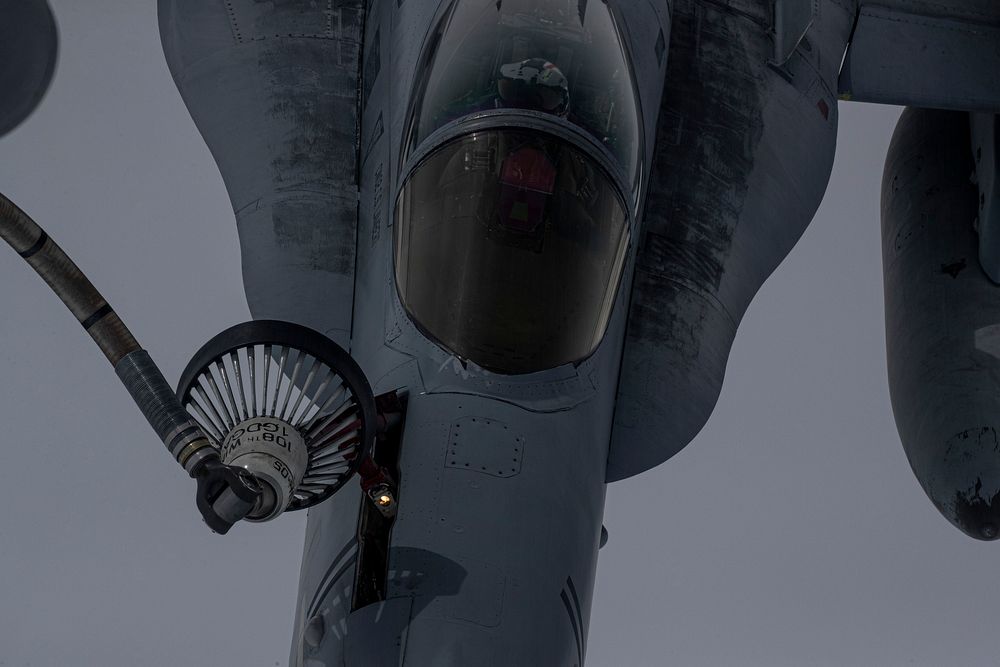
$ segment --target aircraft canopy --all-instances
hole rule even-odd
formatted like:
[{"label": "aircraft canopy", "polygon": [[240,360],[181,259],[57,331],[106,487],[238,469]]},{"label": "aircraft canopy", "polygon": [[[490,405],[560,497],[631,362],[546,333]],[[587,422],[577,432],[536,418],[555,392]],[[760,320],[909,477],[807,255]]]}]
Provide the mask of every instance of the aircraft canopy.
[{"label": "aircraft canopy", "polygon": [[405,182],[395,209],[395,271],[399,296],[410,317],[424,332],[453,353],[493,372],[513,374],[536,372],[587,358],[603,338],[619,283],[629,238],[626,209],[606,174],[591,157],[564,141],[538,131],[498,129],[468,134],[443,145],[420,163]]},{"label": "aircraft canopy", "polygon": [[597,0],[466,0],[454,3],[429,39],[419,70],[425,75],[417,85],[410,132],[410,148],[414,148],[435,130],[459,118],[479,112],[505,108],[525,109],[559,116],[589,132],[617,158],[631,184],[637,172],[639,136],[635,93],[623,46],[607,4]]}]

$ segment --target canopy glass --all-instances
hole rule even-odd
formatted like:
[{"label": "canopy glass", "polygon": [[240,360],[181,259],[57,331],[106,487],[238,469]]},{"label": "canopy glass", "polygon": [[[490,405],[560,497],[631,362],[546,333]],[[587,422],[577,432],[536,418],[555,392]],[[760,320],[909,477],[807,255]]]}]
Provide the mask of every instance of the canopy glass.
[{"label": "canopy glass", "polygon": [[435,130],[452,121],[478,112],[507,108],[526,109],[560,117],[584,129],[617,158],[630,183],[634,182],[638,159],[639,133],[635,94],[624,50],[608,6],[601,0],[465,0],[454,2],[428,41],[419,71],[426,73],[418,85],[410,129],[410,148],[414,148]]},{"label": "canopy glass", "polygon": [[460,357],[494,372],[514,374],[534,372],[584,359],[592,353],[604,335],[619,282],[629,238],[626,210],[606,173],[589,156],[567,142],[536,131],[498,129],[469,134],[445,144],[420,163],[406,181],[397,202],[395,224],[395,266],[397,286],[404,307],[423,332]]}]

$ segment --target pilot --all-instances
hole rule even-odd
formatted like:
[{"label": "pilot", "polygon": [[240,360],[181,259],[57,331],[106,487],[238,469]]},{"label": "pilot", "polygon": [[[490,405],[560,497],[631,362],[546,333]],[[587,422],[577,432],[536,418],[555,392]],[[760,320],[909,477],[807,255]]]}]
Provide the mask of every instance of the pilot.
[{"label": "pilot", "polygon": [[436,127],[470,114],[494,109],[513,108],[549,113],[564,118],[569,115],[570,101],[568,81],[560,69],[552,63],[542,58],[532,58],[522,61],[501,65],[499,75],[489,79],[489,87],[470,90],[443,106],[435,120]]},{"label": "pilot", "polygon": [[531,58],[515,63],[504,64],[500,68],[500,76],[497,83],[497,108],[519,108],[549,113],[564,118],[569,115],[570,97],[567,78],[557,66],[543,58]]}]

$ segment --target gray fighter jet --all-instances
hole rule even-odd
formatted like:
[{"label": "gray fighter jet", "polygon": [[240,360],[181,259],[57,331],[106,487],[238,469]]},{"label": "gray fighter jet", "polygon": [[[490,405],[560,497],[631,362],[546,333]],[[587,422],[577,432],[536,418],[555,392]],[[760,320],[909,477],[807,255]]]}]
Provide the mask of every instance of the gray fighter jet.
[{"label": "gray fighter jet", "polygon": [[[52,266],[66,267],[57,247],[21,211],[0,205],[0,234],[50,281],[102,348],[176,459],[199,481],[199,506],[210,526],[223,533],[238,519],[270,520],[287,510],[310,508],[291,656],[291,665],[583,665],[607,484],[658,466],[691,442],[713,411],[737,327],[757,290],[799,239],[822,199],[833,162],[839,99],[907,105],[890,147],[883,187],[883,245],[890,386],[898,429],[914,472],[937,508],[960,529],[979,540],[1000,537],[1000,231],[997,227],[997,112],[1000,108],[1000,5],[992,0],[216,0],[159,0],[160,36],[174,80],[223,174],[239,230],[247,299],[256,322],[227,331],[197,354],[174,395],[104,301],[73,272],[53,278]],[[0,44],[0,130],[15,126],[39,100],[53,69],[56,36],[44,0],[6,1],[0,7],[33,49]]]}]

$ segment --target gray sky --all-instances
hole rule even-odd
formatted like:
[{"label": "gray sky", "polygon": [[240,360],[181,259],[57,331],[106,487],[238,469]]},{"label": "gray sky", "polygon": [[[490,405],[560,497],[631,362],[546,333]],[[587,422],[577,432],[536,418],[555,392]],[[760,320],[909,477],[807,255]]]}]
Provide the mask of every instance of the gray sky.
[{"label": "gray sky", "polygon": [[[721,400],[710,423],[691,446],[666,465],[609,489],[606,517],[611,542],[601,551],[587,665],[982,665],[996,663],[994,608],[996,546],[968,540],[938,515],[913,478],[900,446],[889,406],[885,366],[878,208],[882,163],[898,109],[843,104],[837,162],[824,206],[803,239],[754,301],[734,347]],[[14,253],[0,249],[0,378],[0,422],[4,430],[0,491],[0,666],[281,666],[287,662],[305,517],[291,514],[272,524],[240,527],[224,538],[210,534],[194,508],[194,485],[167,455],[96,348],[43,283]],[[53,0],[62,35],[62,57],[52,90],[33,119],[0,142],[0,188],[40,221],[91,277],[173,382],[195,350],[217,331],[249,317],[242,290],[235,224],[221,180],[162,62],[153,0]]]}]

